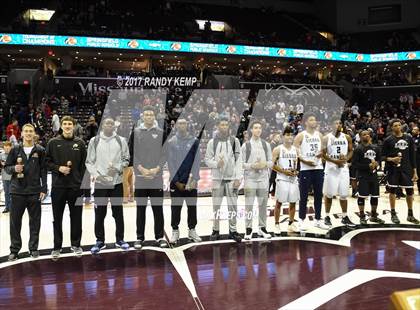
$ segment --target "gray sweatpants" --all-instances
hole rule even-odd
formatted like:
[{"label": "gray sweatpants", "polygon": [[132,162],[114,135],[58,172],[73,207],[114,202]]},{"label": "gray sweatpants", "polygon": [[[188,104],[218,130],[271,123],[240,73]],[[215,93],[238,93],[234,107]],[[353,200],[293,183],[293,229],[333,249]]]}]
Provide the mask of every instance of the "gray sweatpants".
[{"label": "gray sweatpants", "polygon": [[253,209],[255,198],[257,199],[258,209],[258,228],[265,228],[267,220],[267,213],[268,191],[268,182],[253,182],[245,179],[244,195],[245,193],[245,220],[246,228],[252,228],[253,218]]},{"label": "gray sweatpants", "polygon": [[229,232],[236,232],[237,205],[237,193],[233,186],[234,181],[213,181],[212,197],[213,207],[213,213],[214,219],[213,230],[220,231],[220,209],[224,196],[226,196],[228,206],[229,218]]}]

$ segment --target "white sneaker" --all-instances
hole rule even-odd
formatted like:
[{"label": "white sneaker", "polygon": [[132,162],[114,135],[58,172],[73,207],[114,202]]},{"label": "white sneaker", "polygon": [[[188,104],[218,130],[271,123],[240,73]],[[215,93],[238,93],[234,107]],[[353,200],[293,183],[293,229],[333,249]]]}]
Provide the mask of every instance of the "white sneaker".
[{"label": "white sneaker", "polygon": [[58,259],[60,256],[60,254],[62,250],[60,249],[58,250],[53,250],[51,253],[52,258],[54,259]]},{"label": "white sneaker", "polygon": [[332,228],[326,225],[325,224],[322,220],[315,220],[314,225],[315,227],[325,230],[330,230],[328,229]]},{"label": "white sneaker", "polygon": [[175,228],[172,233],[172,238],[171,236],[170,242],[174,244],[178,242],[179,240],[179,230],[175,230]]},{"label": "white sneaker", "polygon": [[261,227],[260,229],[259,227],[258,233],[257,231],[258,236],[266,239],[270,239],[272,237],[271,234],[270,234],[266,231],[265,227]]},{"label": "white sneaker", "polygon": [[280,235],[281,233],[280,224],[275,224],[274,234],[276,235]]},{"label": "white sneaker", "polygon": [[252,239],[252,237],[253,231],[252,233],[252,228],[246,228],[246,232],[244,236],[244,239],[248,241]]},{"label": "white sneaker", "polygon": [[[188,238],[189,239],[193,241],[194,242],[201,242],[202,240],[200,236],[196,233],[195,229],[189,229]],[[179,237],[179,232],[178,234],[178,239]]]},{"label": "white sneaker", "polygon": [[304,221],[300,220],[298,222],[298,230],[302,232],[302,231],[306,231],[307,229],[306,225],[305,225]]},{"label": "white sneaker", "polygon": [[293,224],[288,225],[288,232],[298,233],[299,231],[299,230],[295,223],[291,223]]}]

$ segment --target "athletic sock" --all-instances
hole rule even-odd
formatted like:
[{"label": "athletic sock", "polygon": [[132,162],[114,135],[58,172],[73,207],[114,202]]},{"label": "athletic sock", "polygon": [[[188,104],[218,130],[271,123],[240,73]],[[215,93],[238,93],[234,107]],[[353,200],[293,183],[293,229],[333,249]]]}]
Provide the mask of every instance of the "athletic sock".
[{"label": "athletic sock", "polygon": [[343,212],[342,214],[344,218],[345,217],[347,216],[347,212]]},{"label": "athletic sock", "polygon": [[377,206],[371,206],[371,211],[372,215],[378,215],[377,210]]},{"label": "athletic sock", "polygon": [[412,209],[408,209],[408,216],[413,216],[413,210]]},{"label": "athletic sock", "polygon": [[329,217],[330,215],[330,213],[326,213],[326,217]]}]

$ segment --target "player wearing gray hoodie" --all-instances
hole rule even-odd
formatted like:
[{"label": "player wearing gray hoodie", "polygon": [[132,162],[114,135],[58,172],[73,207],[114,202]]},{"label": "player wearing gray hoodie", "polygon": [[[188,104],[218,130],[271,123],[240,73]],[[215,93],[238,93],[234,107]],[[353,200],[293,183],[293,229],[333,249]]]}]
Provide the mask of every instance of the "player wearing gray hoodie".
[{"label": "player wearing gray hoodie", "polygon": [[116,226],[116,241],[115,246],[128,251],[129,245],[124,240],[124,225],[122,201],[123,199],[123,190],[122,179],[123,169],[128,166],[130,157],[128,147],[126,140],[115,133],[115,127],[114,120],[109,117],[102,120],[102,130],[98,136],[92,138],[89,142],[86,163],[86,167],[94,181],[95,192],[94,192],[96,208],[95,209],[95,233],[97,240],[96,244],[91,249],[92,254],[96,254],[106,247],[105,242],[104,221],[107,211],[108,199],[110,199],[112,207],[112,214],[115,220]]}]

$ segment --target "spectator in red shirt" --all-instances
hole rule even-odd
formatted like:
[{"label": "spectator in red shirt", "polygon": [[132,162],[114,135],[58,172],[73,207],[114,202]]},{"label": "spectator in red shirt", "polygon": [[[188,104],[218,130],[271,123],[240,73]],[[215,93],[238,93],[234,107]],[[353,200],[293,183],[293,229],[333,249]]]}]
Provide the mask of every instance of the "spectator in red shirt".
[{"label": "spectator in red shirt", "polygon": [[14,120],[13,118],[12,123],[10,123],[6,128],[6,135],[8,140],[9,140],[11,135],[12,135],[12,131],[15,136],[17,140],[19,140],[21,135],[21,131],[19,127],[18,122],[15,118]]}]

